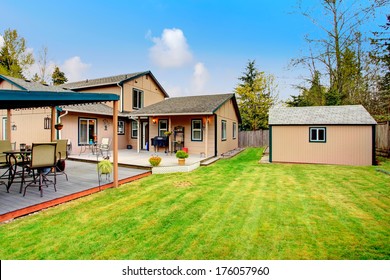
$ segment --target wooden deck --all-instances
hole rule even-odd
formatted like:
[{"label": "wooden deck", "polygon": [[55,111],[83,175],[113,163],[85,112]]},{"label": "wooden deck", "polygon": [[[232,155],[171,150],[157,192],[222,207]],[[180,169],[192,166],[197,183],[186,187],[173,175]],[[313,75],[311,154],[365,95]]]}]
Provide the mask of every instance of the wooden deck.
[{"label": "wooden deck", "polygon": [[[43,197],[41,197],[38,188],[34,187],[28,188],[25,196],[19,193],[20,184],[13,184],[7,194],[5,185],[0,185],[0,222],[2,222],[22,216],[50,207],[88,195],[101,191],[108,188],[113,187],[112,180],[107,180],[103,179],[99,187],[96,164],[67,160],[66,163],[66,171],[68,175],[69,181],[67,181],[64,175],[57,176],[57,192],[55,192],[53,186],[43,187]],[[122,184],[133,181],[151,174],[150,170],[137,169],[124,167],[120,167],[118,171],[119,184]]]}]

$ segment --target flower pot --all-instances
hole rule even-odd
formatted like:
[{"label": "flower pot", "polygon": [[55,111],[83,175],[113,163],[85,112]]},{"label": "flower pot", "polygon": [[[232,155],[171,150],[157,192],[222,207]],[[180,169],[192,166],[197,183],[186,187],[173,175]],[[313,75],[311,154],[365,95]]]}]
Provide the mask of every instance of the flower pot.
[{"label": "flower pot", "polygon": [[185,158],[178,158],[178,165],[183,166],[185,165]]},{"label": "flower pot", "polygon": [[61,130],[63,127],[63,125],[61,124],[56,124],[55,127],[56,130]]}]

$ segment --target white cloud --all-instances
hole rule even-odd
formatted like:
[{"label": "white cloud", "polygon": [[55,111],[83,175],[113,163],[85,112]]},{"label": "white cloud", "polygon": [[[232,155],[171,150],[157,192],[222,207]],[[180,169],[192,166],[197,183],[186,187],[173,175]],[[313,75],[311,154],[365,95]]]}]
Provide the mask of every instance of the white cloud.
[{"label": "white cloud", "polygon": [[195,93],[201,93],[204,89],[204,87],[206,83],[209,79],[209,73],[207,69],[203,63],[199,62],[194,66],[194,70],[192,78],[192,84],[195,91]]},{"label": "white cloud", "polygon": [[84,79],[85,79],[85,75],[91,66],[91,64],[89,64],[82,62],[80,57],[79,56],[75,56],[65,61],[61,68],[61,69],[65,74],[68,79],[68,82],[77,81]]},{"label": "white cloud", "polygon": [[0,48],[2,48],[4,44],[4,39],[0,34]]},{"label": "white cloud", "polygon": [[[180,67],[192,61],[193,56],[190,50],[185,37],[183,31],[179,29],[174,28],[172,29],[164,29],[161,38],[157,37],[150,38],[156,44],[149,49],[149,55],[153,63],[154,63],[161,67],[165,68],[169,68]],[[146,38],[151,37],[151,32],[148,31]]]}]

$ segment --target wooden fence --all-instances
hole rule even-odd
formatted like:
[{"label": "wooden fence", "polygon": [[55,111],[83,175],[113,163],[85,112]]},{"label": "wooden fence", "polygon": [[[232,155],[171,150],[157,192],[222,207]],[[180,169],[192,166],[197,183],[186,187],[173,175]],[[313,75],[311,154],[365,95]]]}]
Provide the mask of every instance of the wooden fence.
[{"label": "wooden fence", "polygon": [[240,147],[257,147],[268,146],[269,144],[269,130],[258,130],[256,131],[240,131],[238,135],[239,148]]},{"label": "wooden fence", "polygon": [[376,149],[377,155],[379,155],[389,157],[390,155],[390,121],[385,121],[387,122],[379,122],[376,128]]}]

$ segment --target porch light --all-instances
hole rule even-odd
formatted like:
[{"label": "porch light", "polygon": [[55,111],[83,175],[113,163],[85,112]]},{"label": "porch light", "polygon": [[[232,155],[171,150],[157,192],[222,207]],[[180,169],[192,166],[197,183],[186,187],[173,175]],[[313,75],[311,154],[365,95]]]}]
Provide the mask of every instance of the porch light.
[{"label": "porch light", "polygon": [[11,127],[12,131],[16,131],[17,129],[17,127],[14,123]]},{"label": "porch light", "polygon": [[152,119],[153,124],[156,124],[157,123],[157,119],[155,118]]},{"label": "porch light", "polygon": [[44,118],[44,129],[50,129],[51,127],[51,118],[47,116],[47,117]]}]

